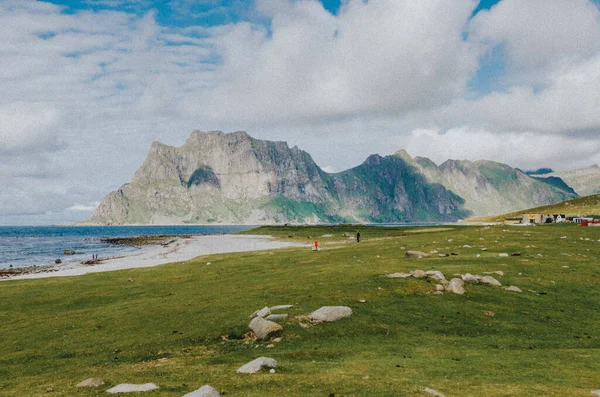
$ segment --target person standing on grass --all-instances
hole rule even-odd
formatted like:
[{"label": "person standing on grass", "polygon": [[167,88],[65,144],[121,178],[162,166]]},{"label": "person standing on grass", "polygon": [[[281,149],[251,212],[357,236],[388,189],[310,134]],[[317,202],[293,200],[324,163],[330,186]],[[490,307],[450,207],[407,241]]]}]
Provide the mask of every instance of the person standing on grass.
[{"label": "person standing on grass", "polygon": [[359,231],[357,231],[356,237],[357,243],[360,242],[360,238],[361,236]]}]

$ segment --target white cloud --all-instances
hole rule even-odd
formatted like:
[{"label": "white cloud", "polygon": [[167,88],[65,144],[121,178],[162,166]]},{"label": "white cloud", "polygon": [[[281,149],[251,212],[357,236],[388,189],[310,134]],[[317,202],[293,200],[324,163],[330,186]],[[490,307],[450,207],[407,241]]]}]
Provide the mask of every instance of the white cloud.
[{"label": "white cloud", "polygon": [[[332,15],[316,0],[281,1],[259,0],[251,12],[242,2],[223,14],[231,16],[242,10],[250,15],[245,21],[212,27],[198,26],[183,28],[160,26],[153,11],[141,16],[116,10],[63,12],[63,7],[40,1],[15,0],[0,3],[0,88],[0,178],[4,188],[0,193],[0,224],[19,214],[42,214],[19,219],[73,219],[112,189],[126,182],[142,162],[152,141],[157,140],[176,146],[183,143],[192,129],[247,130],[252,136],[287,141],[306,150],[325,168],[338,171],[361,163],[371,153],[389,154],[401,148],[442,161],[448,158],[489,158],[525,168],[548,166],[565,169],[600,162],[597,140],[600,129],[600,15],[597,5],[585,0],[505,0],[468,22],[476,0],[346,0],[336,15]],[[502,90],[474,98],[468,87],[484,55],[497,46],[504,47],[507,63],[499,78]],[[146,2],[102,0],[102,5],[138,11],[150,5]],[[181,0],[171,5],[201,9],[214,0]],[[255,22],[269,20],[269,27]]]}]

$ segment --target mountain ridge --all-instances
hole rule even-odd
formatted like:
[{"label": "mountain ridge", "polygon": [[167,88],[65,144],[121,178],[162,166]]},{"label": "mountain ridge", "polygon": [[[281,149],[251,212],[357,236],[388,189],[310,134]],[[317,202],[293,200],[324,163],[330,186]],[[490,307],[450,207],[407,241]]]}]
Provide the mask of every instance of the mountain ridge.
[{"label": "mountain ridge", "polygon": [[[307,223],[349,222],[390,223],[394,222],[453,221],[472,215],[485,215],[484,206],[472,204],[473,196],[466,195],[461,183],[471,179],[496,195],[499,189],[488,186],[502,186],[505,178],[520,179],[517,185],[528,189],[525,194],[546,204],[562,201],[569,195],[556,188],[533,179],[506,165],[485,160],[476,162],[449,160],[438,166],[429,159],[418,157],[414,159],[404,149],[388,156],[370,155],[361,165],[336,173],[327,173],[319,167],[308,153],[285,142],[255,139],[243,131],[229,133],[195,130],[181,147],[165,145],[157,141],[152,143],[147,157],[130,181],[105,197],[87,223],[100,224],[156,224],[235,223],[257,224],[290,222]],[[503,209],[520,202],[520,198],[504,203]]]}]

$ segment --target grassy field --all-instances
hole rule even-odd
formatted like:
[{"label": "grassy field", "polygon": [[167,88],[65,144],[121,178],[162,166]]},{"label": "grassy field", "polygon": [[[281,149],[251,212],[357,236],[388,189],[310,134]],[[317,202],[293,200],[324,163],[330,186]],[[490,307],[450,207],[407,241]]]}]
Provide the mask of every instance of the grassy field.
[{"label": "grassy field", "polygon": [[590,196],[582,197],[575,199],[562,202],[556,204],[532,208],[505,214],[486,217],[471,218],[469,221],[489,222],[501,222],[508,217],[520,217],[524,214],[528,213],[551,214],[564,214],[569,217],[592,216],[600,217],[600,195],[592,195]]},{"label": "grassy field", "polygon": [[[88,396],[105,394],[106,389],[120,383],[156,383],[162,389],[138,395],[181,396],[208,383],[227,396],[427,396],[422,389],[429,387],[451,396],[588,396],[600,386],[600,228],[557,225],[525,228],[487,227],[360,228],[354,227],[266,227],[252,231],[306,243],[318,239],[323,249],[319,252],[301,248],[202,257],[186,262],[142,269],[90,274],[78,277],[0,282],[0,396]],[[424,280],[386,278],[385,274],[416,269],[440,269],[449,279],[454,273],[503,271],[502,284],[521,287],[523,294],[483,285],[466,285],[466,295],[434,295],[434,283]],[[250,314],[261,307],[293,303],[289,319],[282,321],[281,343],[245,341]],[[323,305],[349,305],[354,316],[335,322],[302,328],[295,316],[307,314]],[[274,357],[280,365],[275,374],[237,375],[236,368],[259,356]],[[405,259],[404,252],[410,249],[459,254],[454,256]],[[89,377],[99,377],[108,383],[99,389],[81,390],[73,386]],[[499,253],[509,253],[522,252],[521,256],[499,257]],[[360,229],[363,241],[356,243],[353,234]]]}]

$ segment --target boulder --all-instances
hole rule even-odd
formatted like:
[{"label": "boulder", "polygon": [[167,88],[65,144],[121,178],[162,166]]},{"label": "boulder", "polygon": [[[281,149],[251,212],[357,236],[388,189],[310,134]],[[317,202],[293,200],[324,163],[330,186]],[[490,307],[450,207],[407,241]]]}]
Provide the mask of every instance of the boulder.
[{"label": "boulder", "polygon": [[414,278],[421,279],[426,277],[426,275],[424,271],[420,270],[414,270],[412,273],[412,275]]},{"label": "boulder", "polygon": [[445,289],[443,285],[439,284],[437,284],[435,285],[436,291],[443,291]]},{"label": "boulder", "polygon": [[345,306],[324,306],[313,312],[309,316],[310,321],[314,323],[328,322],[332,322],[344,318],[352,316],[352,308]]},{"label": "boulder", "polygon": [[264,357],[260,357],[248,363],[237,369],[237,373],[256,373],[260,372],[264,368],[277,368],[278,364],[277,361],[271,358]]},{"label": "boulder", "polygon": [[218,391],[209,385],[205,385],[200,388],[192,392],[186,394],[182,397],[220,397],[220,394],[217,392]]},{"label": "boulder", "polygon": [[148,383],[144,384],[120,384],[106,391],[109,393],[119,393],[138,392],[149,391],[159,389],[159,387],[152,383]]},{"label": "boulder", "polygon": [[426,271],[425,274],[428,278],[440,281],[442,281],[446,280],[445,276],[444,275],[441,271],[433,270],[428,270],[430,271]]},{"label": "boulder", "polygon": [[96,378],[90,378],[83,381],[76,385],[76,387],[98,387],[104,385],[105,383],[102,379]]},{"label": "boulder", "polygon": [[461,295],[465,293],[464,284],[463,280],[458,278],[454,278],[450,280],[450,282],[446,285],[445,289],[446,291]]},{"label": "boulder", "polygon": [[502,285],[499,281],[494,278],[490,276],[483,276],[480,280],[481,283],[483,284],[487,284],[495,286],[500,286]]},{"label": "boulder", "polygon": [[461,277],[464,282],[471,284],[479,284],[479,281],[477,277],[469,273],[467,273],[461,276]]},{"label": "boulder", "polygon": [[418,251],[410,250],[405,253],[405,258],[421,258],[429,256],[430,255],[426,253],[421,251]]},{"label": "boulder", "polygon": [[261,317],[256,317],[250,322],[249,327],[254,333],[257,339],[266,339],[271,334],[280,331],[284,328],[282,326],[274,322],[266,320]]},{"label": "boulder", "polygon": [[412,276],[412,273],[406,273],[400,272],[398,273],[394,273],[386,275],[386,277],[391,278],[407,278]]},{"label": "boulder", "polygon": [[271,314],[265,318],[266,320],[271,321],[282,320],[287,318],[288,316],[288,314]]},{"label": "boulder", "polygon": [[517,292],[521,292],[523,291],[519,288],[515,286],[508,286],[510,287],[506,287],[505,290],[510,291]]}]

